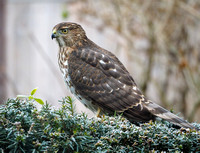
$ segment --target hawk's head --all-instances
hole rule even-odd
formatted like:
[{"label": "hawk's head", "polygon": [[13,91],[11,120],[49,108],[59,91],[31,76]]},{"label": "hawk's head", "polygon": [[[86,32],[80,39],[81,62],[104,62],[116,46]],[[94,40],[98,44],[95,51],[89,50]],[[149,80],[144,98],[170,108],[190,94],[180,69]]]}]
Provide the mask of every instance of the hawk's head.
[{"label": "hawk's head", "polygon": [[75,23],[67,22],[63,22],[58,24],[53,28],[53,31],[51,36],[52,40],[53,38],[57,38],[56,39],[60,47],[62,47],[69,46],[69,47],[74,45],[86,38],[86,36],[85,32],[81,26]]}]

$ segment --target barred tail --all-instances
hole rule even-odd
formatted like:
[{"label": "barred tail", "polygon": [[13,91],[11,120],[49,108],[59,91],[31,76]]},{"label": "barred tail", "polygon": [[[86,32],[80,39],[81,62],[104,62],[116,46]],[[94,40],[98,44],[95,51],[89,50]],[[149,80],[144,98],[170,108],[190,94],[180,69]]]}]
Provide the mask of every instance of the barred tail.
[{"label": "barred tail", "polygon": [[167,110],[155,103],[151,102],[150,102],[144,106],[154,115],[161,118],[166,120],[174,124],[184,128],[187,128],[199,130],[199,129],[196,128],[192,125],[186,121],[182,119],[176,115]]}]

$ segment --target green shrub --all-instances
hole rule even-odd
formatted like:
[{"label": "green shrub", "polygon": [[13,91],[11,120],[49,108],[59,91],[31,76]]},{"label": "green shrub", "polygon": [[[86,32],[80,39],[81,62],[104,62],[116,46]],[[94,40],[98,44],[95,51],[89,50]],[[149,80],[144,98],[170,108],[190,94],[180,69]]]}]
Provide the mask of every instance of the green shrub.
[{"label": "green shrub", "polygon": [[[22,153],[28,153],[49,152],[56,153],[83,152],[87,153],[92,152],[118,152],[122,153],[131,152],[167,151],[172,152],[200,152],[200,133],[194,130],[176,129],[171,126],[168,122],[153,122],[142,124],[139,126],[132,124],[126,119],[120,116],[108,117],[110,116],[104,116],[101,118],[93,118],[89,119],[85,114],[75,114],[73,110],[72,100],[70,97],[66,97],[61,101],[62,105],[59,109],[52,108],[48,103],[44,104],[39,111],[34,104],[35,100],[34,98],[19,99],[9,99],[5,105],[0,107],[0,150],[5,153],[9,152],[13,153],[17,152]],[[194,126],[199,128],[200,124],[193,123]]]}]

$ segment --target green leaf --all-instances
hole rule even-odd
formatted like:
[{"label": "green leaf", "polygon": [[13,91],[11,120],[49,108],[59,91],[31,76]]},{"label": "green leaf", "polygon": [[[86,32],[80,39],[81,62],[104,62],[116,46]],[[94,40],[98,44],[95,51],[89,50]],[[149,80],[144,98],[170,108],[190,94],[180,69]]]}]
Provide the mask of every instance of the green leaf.
[{"label": "green leaf", "polygon": [[44,104],[43,100],[42,100],[38,98],[34,98],[34,100],[38,102],[39,104],[44,105]]},{"label": "green leaf", "polygon": [[38,88],[36,88],[32,90],[31,93],[32,97],[34,95]]},{"label": "green leaf", "polygon": [[30,99],[28,100],[32,100],[34,97],[30,95],[31,96],[26,96]]}]

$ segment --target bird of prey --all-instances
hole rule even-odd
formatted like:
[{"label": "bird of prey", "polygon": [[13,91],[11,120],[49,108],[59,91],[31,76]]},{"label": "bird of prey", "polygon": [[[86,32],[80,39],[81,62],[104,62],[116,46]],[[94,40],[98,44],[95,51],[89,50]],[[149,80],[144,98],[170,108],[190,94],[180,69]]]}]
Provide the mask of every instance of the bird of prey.
[{"label": "bird of prey", "polygon": [[85,32],[83,28],[78,24],[69,22],[63,22],[56,25],[53,29],[52,36],[51,34],[52,39],[55,38],[59,45],[58,60],[59,66],[62,73],[65,81],[71,92],[78,99],[87,107],[94,112],[95,111],[108,114],[121,113],[129,120],[133,123],[147,122],[151,120],[155,120],[156,117],[159,117],[168,121],[176,125],[184,128],[188,128],[195,129],[195,127],[186,121],[167,110],[155,103],[149,100],[145,97],[137,86],[135,82],[132,77],[124,66],[115,55],[108,51],[100,47],[93,42],[87,37]]}]

